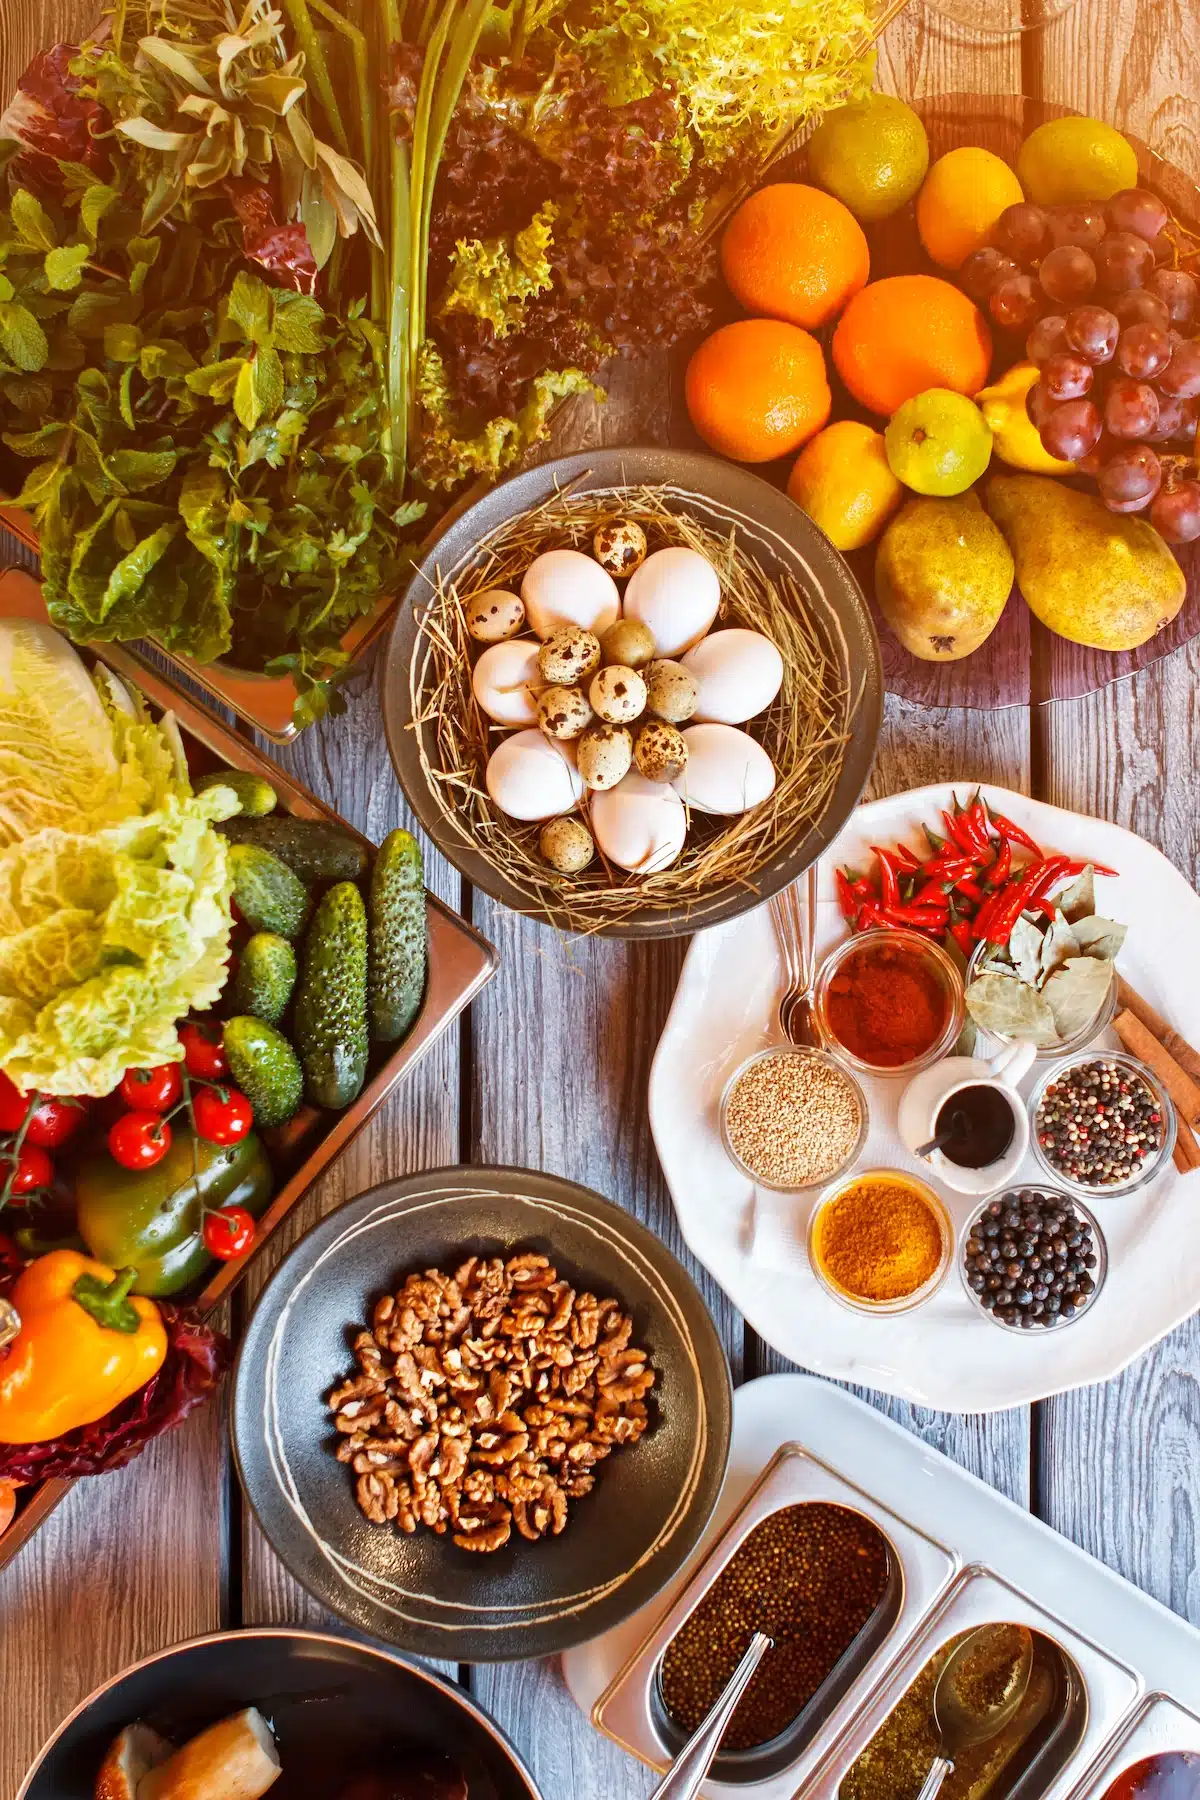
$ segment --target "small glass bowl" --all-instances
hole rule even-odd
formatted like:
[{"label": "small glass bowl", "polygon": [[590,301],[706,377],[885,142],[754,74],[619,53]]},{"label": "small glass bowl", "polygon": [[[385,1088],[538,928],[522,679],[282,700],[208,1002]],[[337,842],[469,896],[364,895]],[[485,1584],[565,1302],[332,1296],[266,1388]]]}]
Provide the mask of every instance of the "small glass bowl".
[{"label": "small glass bowl", "polygon": [[[1088,1200],[1114,1196],[1126,1196],[1142,1188],[1155,1178],[1172,1156],[1177,1138],[1177,1118],[1173,1102],[1151,1069],[1135,1058],[1124,1053],[1094,1049],[1056,1062],[1044,1075],[1030,1097],[1029,1106],[1031,1144],[1037,1164],[1047,1175],[1052,1185]],[[1047,1087],[1072,1069],[1100,1060],[1113,1063],[1119,1069],[1140,1079],[1149,1090],[1163,1120],[1163,1140],[1157,1155],[1147,1159],[1138,1172],[1123,1183],[1103,1186],[1077,1182],[1057,1168],[1045,1154],[1038,1140],[1037,1112]]]},{"label": "small glass bowl", "polygon": [[[1118,984],[1115,964],[1110,963],[1110,981],[1108,991],[1097,1012],[1089,1022],[1072,1036],[1053,1046],[1039,1047],[1036,1051],[1035,1061],[1043,1063],[1071,1055],[1090,1046],[1111,1023],[1118,1009]],[[967,989],[978,972],[978,966],[985,958],[988,946],[982,942],[977,944],[969,960],[966,973]],[[1000,1044],[1010,1044],[1018,1040],[982,1027],[977,1027],[982,1035]]]},{"label": "small glass bowl", "polygon": [[[888,928],[853,934],[827,954],[818,971],[814,992],[814,1011],[822,1033],[836,1061],[855,1072],[881,1078],[908,1078],[949,1054],[961,1033],[965,1017],[964,984],[958,967],[940,946],[916,932]],[[919,1056],[901,1064],[881,1066],[860,1059],[841,1043],[830,1025],[828,1005],[832,981],[850,957],[876,945],[894,947],[900,944],[917,952],[933,970],[945,989],[949,1003],[947,1023],[939,1037]]]},{"label": "small glass bowl", "polygon": [[[878,1316],[893,1316],[909,1312],[927,1302],[943,1283],[955,1250],[954,1228],[945,1204],[931,1186],[907,1171],[888,1168],[869,1168],[843,1177],[827,1187],[812,1210],[807,1233],[807,1251],[810,1266],[816,1278],[833,1299],[851,1311]],[[938,1223],[942,1240],[942,1254],[937,1268],[924,1284],[910,1294],[886,1301],[875,1301],[855,1295],[839,1286],[823,1267],[816,1248],[817,1225],[824,1210],[854,1183],[873,1180],[891,1180],[915,1190],[925,1200]]]},{"label": "small glass bowl", "polygon": [[[868,1132],[869,1118],[866,1097],[859,1083],[828,1052],[805,1047],[773,1045],[752,1055],[737,1068],[726,1083],[719,1105],[720,1132],[726,1153],[741,1172],[760,1187],[772,1191],[786,1193],[808,1192],[845,1173],[861,1153]],[[729,1102],[738,1083],[752,1067],[770,1057],[801,1058],[820,1063],[833,1070],[852,1090],[858,1104],[860,1121],[858,1134],[845,1159],[834,1168],[811,1181],[800,1186],[778,1184],[767,1180],[742,1158],[733,1146],[727,1124]]]},{"label": "small glass bowl", "polygon": [[[991,1197],[975,1208],[960,1234],[956,1252],[956,1258],[963,1288],[977,1311],[996,1328],[1029,1337],[1055,1336],[1079,1322],[1091,1309],[1104,1287],[1108,1269],[1107,1243],[1098,1222],[1088,1206],[1073,1192],[1068,1191],[1065,1184],[1056,1181],[1052,1183],[1031,1182],[1025,1185],[1016,1184]],[[965,1264],[965,1248],[970,1237],[991,1202],[1030,1190],[1042,1196],[1059,1197],[1091,1227],[1097,1258],[1096,1268],[1090,1272],[1095,1285],[1092,1294],[1071,1319],[1063,1320],[1060,1315],[1054,1325],[1039,1326],[1015,1324],[999,1318],[984,1305],[979,1295],[970,1285]]]}]

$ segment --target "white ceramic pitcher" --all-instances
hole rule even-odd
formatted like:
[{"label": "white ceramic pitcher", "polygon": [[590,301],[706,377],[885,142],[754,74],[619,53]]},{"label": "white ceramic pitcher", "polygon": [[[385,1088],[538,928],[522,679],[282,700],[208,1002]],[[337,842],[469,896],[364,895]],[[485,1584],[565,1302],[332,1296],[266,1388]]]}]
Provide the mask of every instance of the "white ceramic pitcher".
[{"label": "white ceramic pitcher", "polygon": [[974,1057],[948,1057],[919,1073],[909,1082],[900,1101],[897,1124],[902,1141],[911,1153],[935,1136],[937,1118],[948,1100],[964,1088],[980,1085],[1002,1088],[1013,1112],[1013,1136],[1004,1156],[980,1168],[966,1168],[951,1161],[938,1149],[923,1160],[939,1180],[955,1191],[974,1196],[988,1195],[1012,1181],[1028,1149],[1030,1130],[1026,1107],[1015,1089],[1035,1060],[1036,1047],[1026,1040],[1016,1040],[990,1061]]}]

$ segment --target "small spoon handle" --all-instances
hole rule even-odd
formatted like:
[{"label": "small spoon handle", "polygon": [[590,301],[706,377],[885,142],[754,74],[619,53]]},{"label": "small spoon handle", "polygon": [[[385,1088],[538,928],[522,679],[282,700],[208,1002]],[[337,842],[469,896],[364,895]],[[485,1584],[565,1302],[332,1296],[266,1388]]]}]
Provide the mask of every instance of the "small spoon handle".
[{"label": "small spoon handle", "polygon": [[726,1726],[763,1656],[772,1646],[772,1640],[765,1633],[757,1632],[724,1691],[650,1796],[650,1800],[695,1800],[714,1759]]},{"label": "small spoon handle", "polygon": [[955,1767],[953,1761],[940,1755],[935,1757],[919,1794],[916,1800],[935,1800],[944,1782]]}]

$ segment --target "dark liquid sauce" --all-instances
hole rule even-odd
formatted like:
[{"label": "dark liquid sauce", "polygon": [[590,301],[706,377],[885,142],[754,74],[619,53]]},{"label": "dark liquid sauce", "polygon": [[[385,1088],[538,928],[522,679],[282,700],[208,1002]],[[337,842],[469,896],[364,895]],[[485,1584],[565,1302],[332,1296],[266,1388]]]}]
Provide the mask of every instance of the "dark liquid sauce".
[{"label": "dark liquid sauce", "polygon": [[1200,1754],[1185,1752],[1171,1752],[1148,1757],[1122,1772],[1107,1790],[1105,1800],[1197,1800],[1200,1795]]},{"label": "dark liquid sauce", "polygon": [[940,1137],[945,1130],[953,1134],[941,1145],[943,1156],[960,1167],[978,1169],[998,1161],[1007,1151],[1013,1140],[1015,1128],[1012,1102],[1006,1091],[989,1084],[980,1083],[960,1089],[944,1102],[936,1117],[935,1134]]}]

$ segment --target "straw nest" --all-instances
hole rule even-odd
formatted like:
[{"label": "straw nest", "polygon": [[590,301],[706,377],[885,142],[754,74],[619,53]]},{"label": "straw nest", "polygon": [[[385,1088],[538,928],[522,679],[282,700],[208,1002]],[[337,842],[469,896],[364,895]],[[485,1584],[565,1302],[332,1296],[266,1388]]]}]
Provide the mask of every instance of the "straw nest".
[{"label": "straw nest", "polygon": [[[792,578],[772,576],[738,544],[735,532],[717,533],[677,508],[688,497],[668,487],[646,486],[577,493],[565,488],[538,507],[507,521],[482,540],[468,567],[451,580],[442,579],[417,611],[417,634],[408,678],[418,755],[431,794],[449,827],[521,894],[531,908],[565,931],[584,933],[619,927],[634,915],[675,912],[682,918],[730,884],[757,892],[757,873],[820,821],[835,790],[861,692],[849,693],[841,659],[800,586]],[[739,817],[719,818],[691,812],[685,849],[672,867],[651,875],[626,874],[598,857],[581,875],[565,876],[548,867],[537,849],[540,825],[515,822],[498,809],[484,786],[487,758],[510,729],[495,725],[478,707],[471,686],[472,663],[480,648],[467,634],[465,608],[473,594],[490,586],[519,590],[525,570],[539,553],[559,547],[589,548],[598,526],[623,517],[642,524],[651,550],[683,544],[706,555],[718,572],[723,597],[716,625],[752,628],[772,639],[783,655],[784,679],[775,703],[745,727],[764,747],[777,769],[776,788],[768,800]],[[587,822],[590,796],[586,792],[579,811]]]}]

